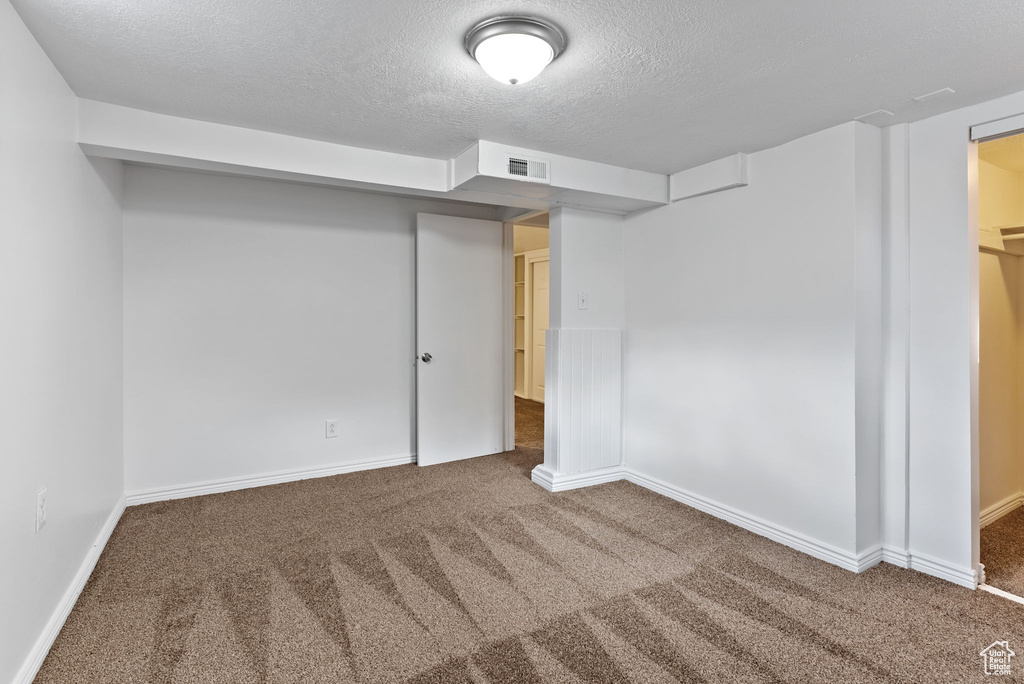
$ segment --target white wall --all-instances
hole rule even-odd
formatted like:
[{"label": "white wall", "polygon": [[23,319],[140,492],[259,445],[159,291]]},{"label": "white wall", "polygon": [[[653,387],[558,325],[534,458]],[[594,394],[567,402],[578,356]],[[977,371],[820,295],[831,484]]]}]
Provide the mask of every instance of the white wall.
[{"label": "white wall", "polygon": [[[276,182],[128,166],[125,187],[125,429],[126,485],[128,492],[412,454],[413,448],[414,372],[414,225],[417,211],[491,219],[493,208],[409,199]],[[340,437],[325,439],[324,420],[340,419]]]},{"label": "white wall", "polygon": [[877,128],[848,123],[748,157],[750,185],[627,216],[624,232],[626,307],[624,347],[625,464],[631,469],[834,549],[852,560],[878,544],[878,417],[880,410],[880,280],[881,144]]},{"label": "white wall", "polygon": [[[599,329],[622,329],[624,317],[623,234],[623,219],[619,216],[569,208],[559,208],[550,212],[551,286],[550,327],[556,328]],[[578,305],[579,292],[586,292],[588,299],[587,309],[581,310]]]},{"label": "white wall", "polygon": [[[0,83],[5,84],[0,109],[0,301],[0,411],[4,426],[0,433],[0,549],[0,681],[12,681],[54,613],[122,495],[121,263],[120,162],[87,160],[76,145],[76,99],[6,0],[0,1]],[[35,494],[43,486],[48,490],[48,525],[34,533]]]},{"label": "white wall", "polygon": [[1023,92],[910,124],[910,149],[909,260],[903,267],[909,281],[909,475],[909,524],[910,553],[937,567],[936,574],[969,585],[978,559],[978,414],[971,408],[978,391],[978,261],[977,148],[968,140],[969,127],[1024,112]]}]

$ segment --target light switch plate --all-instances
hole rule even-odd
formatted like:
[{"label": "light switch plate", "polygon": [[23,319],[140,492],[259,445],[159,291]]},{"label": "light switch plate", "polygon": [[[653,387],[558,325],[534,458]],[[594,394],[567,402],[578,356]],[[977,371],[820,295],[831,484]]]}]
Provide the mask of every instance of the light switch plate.
[{"label": "light switch plate", "polygon": [[37,492],[36,498],[35,515],[35,531],[37,532],[45,526],[47,521],[47,489],[43,488]]},{"label": "light switch plate", "polygon": [[589,299],[587,293],[582,291],[578,293],[578,310],[584,310],[588,309]]}]

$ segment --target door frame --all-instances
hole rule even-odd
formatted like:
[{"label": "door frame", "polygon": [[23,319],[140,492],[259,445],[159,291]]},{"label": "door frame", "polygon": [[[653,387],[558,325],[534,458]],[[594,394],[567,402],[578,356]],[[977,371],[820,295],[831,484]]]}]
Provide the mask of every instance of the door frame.
[{"label": "door frame", "polygon": [[550,264],[550,247],[521,253],[525,262],[524,287],[525,307],[524,305],[525,322],[528,326],[525,331],[524,340],[525,345],[524,358],[525,373],[531,382],[524,381],[524,389],[528,399],[532,401],[538,401],[534,398],[532,390],[534,337],[533,330],[533,278],[532,265],[536,263],[546,261]]},{"label": "door frame", "polygon": [[502,314],[503,312],[502,358],[504,362],[503,379],[504,426],[503,435],[503,446],[505,451],[515,450],[515,391],[514,312],[515,282],[514,267],[514,221],[506,221],[502,224],[503,233]]},{"label": "door frame", "polygon": [[969,325],[972,347],[970,357],[970,417],[971,447],[969,456],[971,477],[971,562],[976,571],[975,578],[978,585],[985,584],[984,568],[980,555],[981,519],[980,485],[981,475],[980,430],[980,300],[979,202],[979,144],[1006,137],[1024,134],[1024,112],[1013,115],[984,123],[969,125],[967,164],[968,248],[970,269]]}]

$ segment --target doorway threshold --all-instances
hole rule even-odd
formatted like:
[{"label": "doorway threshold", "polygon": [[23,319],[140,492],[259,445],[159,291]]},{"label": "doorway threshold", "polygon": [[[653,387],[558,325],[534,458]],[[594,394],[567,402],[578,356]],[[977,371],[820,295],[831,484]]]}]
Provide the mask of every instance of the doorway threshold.
[{"label": "doorway threshold", "polygon": [[1024,598],[998,588],[992,586],[985,583],[978,584],[978,589],[985,591],[1017,603],[1024,605]]}]

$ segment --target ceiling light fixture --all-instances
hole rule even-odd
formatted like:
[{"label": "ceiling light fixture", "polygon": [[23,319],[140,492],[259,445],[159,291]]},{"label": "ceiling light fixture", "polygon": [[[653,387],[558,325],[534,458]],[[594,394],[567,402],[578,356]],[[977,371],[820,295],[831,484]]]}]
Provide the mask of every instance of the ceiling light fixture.
[{"label": "ceiling light fixture", "polygon": [[470,55],[481,65],[485,72],[500,82],[514,85],[525,83],[534,78],[564,50],[566,42],[563,32],[555,26],[535,18],[513,16],[491,18],[478,24],[466,35],[465,46]]}]

